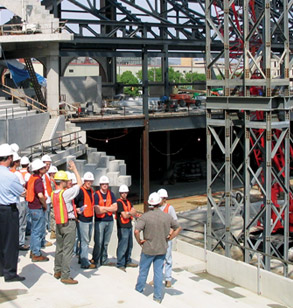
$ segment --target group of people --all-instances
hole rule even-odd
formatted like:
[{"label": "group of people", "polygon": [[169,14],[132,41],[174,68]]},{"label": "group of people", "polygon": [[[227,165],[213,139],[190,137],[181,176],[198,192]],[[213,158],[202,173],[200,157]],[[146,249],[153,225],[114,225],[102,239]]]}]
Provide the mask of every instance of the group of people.
[{"label": "group of people", "polygon": [[[133,218],[137,219],[135,226],[134,235],[138,243],[142,248],[138,280],[135,289],[139,292],[143,292],[151,263],[154,265],[154,300],[161,301],[162,295],[163,270],[165,265],[165,285],[171,288],[172,256],[172,240],[180,231],[175,211],[167,202],[168,194],[165,189],[161,189],[157,192],[150,194],[148,202],[150,207],[150,211],[140,216],[127,198],[129,191],[128,185],[120,185],[118,200],[109,188],[109,178],[104,175],[100,177],[98,191],[93,190],[94,175],[90,172],[86,172],[81,178],[73,161],[69,161],[67,165],[68,171],[59,170],[53,166],[49,155],[45,155],[40,159],[35,159],[31,164],[28,158],[18,156],[18,145],[1,144],[0,149],[0,276],[4,276],[5,281],[21,281],[26,278],[17,275],[17,263],[19,250],[30,250],[30,257],[33,262],[45,262],[49,260],[40,249],[53,244],[45,241],[46,231],[51,232],[51,238],[56,238],[56,247],[54,269],[54,277],[65,284],[77,284],[78,281],[70,277],[70,264],[75,251],[82,269],[94,269],[100,266],[114,266],[123,271],[128,267],[139,266],[130,259],[133,245]],[[113,231],[114,217],[116,218],[118,242],[117,251],[117,263],[112,263],[108,257],[108,245]],[[89,245],[94,229],[94,245],[91,258],[89,258]],[[25,245],[25,235],[28,225],[30,230],[30,245]],[[143,231],[143,240],[139,237]]]}]

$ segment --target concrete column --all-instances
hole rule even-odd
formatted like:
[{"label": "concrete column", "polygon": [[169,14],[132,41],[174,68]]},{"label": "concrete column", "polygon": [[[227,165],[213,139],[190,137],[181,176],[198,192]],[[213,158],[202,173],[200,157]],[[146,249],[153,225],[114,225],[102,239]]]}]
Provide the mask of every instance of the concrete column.
[{"label": "concrete column", "polygon": [[47,105],[49,113],[50,111],[51,116],[58,116],[59,114],[59,47],[58,49],[54,48],[54,52],[49,56],[47,58],[47,97],[46,95],[47,101]]}]

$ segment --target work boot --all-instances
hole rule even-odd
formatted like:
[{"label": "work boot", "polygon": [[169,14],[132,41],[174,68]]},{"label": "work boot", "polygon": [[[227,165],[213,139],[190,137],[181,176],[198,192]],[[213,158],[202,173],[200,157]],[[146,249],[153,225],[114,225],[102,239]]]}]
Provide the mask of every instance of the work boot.
[{"label": "work boot", "polygon": [[45,247],[49,247],[53,245],[51,242],[46,241],[45,246]]},{"label": "work boot", "polygon": [[55,231],[51,231],[50,239],[56,239],[56,235]]},{"label": "work boot", "polygon": [[30,247],[29,245],[21,245],[20,247],[19,245],[19,250],[22,251],[27,251],[31,248]]},{"label": "work boot", "polygon": [[171,281],[165,281],[165,287],[170,288],[172,285]]},{"label": "work boot", "polygon": [[69,279],[61,279],[61,282],[65,284],[78,284],[78,281],[71,278],[67,278]]},{"label": "work boot", "polygon": [[83,269],[95,269],[98,267],[94,264],[88,264],[90,265],[82,266],[80,267]]},{"label": "work boot", "polygon": [[54,274],[54,278],[59,279],[61,278],[61,272],[55,272]]},{"label": "work boot", "polygon": [[32,262],[44,262],[49,261],[49,258],[41,255],[39,256],[37,256],[33,255],[32,258]]},{"label": "work boot", "polygon": [[134,268],[138,267],[138,264],[134,263],[131,262],[131,263],[126,264],[126,267],[133,267]]},{"label": "work boot", "polygon": [[154,286],[154,281],[152,280],[149,282],[148,283],[149,285]]}]

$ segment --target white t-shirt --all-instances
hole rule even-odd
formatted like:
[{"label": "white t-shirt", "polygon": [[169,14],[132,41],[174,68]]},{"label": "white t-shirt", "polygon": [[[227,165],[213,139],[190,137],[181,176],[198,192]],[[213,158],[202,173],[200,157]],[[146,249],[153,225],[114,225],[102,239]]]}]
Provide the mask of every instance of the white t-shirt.
[{"label": "white t-shirt", "polygon": [[50,177],[48,173],[47,173],[43,175],[42,178],[45,190],[46,204],[51,204],[51,196],[48,195],[46,184],[46,177],[45,179],[46,175],[50,181]]},{"label": "white t-shirt", "polygon": [[[177,216],[174,208],[172,205],[170,205],[168,210],[168,214],[170,214],[174,220],[177,220]],[[160,208],[163,212],[164,210],[167,205],[167,204],[165,205],[160,207]]]},{"label": "white t-shirt", "polygon": [[[72,200],[78,195],[80,188],[78,185],[74,185],[74,186],[70,188],[65,190],[63,193],[63,197],[66,205],[68,216],[68,218],[73,219],[75,218],[74,211],[72,203]],[[56,193],[60,192],[60,189],[56,190],[53,192]]]},{"label": "white t-shirt", "polygon": [[[14,173],[17,177],[19,180],[22,186],[26,185],[25,184],[25,180],[24,180],[22,175],[19,171],[15,171]],[[20,202],[24,202],[25,200],[25,198],[21,196],[20,195],[19,200]]]}]

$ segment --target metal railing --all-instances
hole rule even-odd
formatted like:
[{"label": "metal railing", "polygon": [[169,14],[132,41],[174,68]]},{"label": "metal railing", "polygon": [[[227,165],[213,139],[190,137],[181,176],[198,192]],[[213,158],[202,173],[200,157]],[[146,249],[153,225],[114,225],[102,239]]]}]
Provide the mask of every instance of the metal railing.
[{"label": "metal railing", "polygon": [[[33,109],[37,110],[38,112],[42,112],[44,113],[48,111],[48,110],[47,106],[32,98],[23,93],[19,92],[19,90],[14,88],[12,88],[6,85],[2,84],[2,88],[3,87],[6,89],[1,89],[1,91],[11,96],[13,100],[16,99],[22,102],[27,106],[29,106]],[[42,107],[43,108],[39,108],[38,105]]]},{"label": "metal railing", "polygon": [[30,150],[30,154],[25,154],[33,158],[34,154],[37,152],[38,156],[43,155],[47,153],[51,153],[56,154],[58,149],[59,150],[65,150],[65,146],[66,147],[73,145],[77,145],[82,136],[78,134],[81,132],[73,132],[66,134],[47,140],[28,146],[20,151],[23,152],[28,149]]}]

